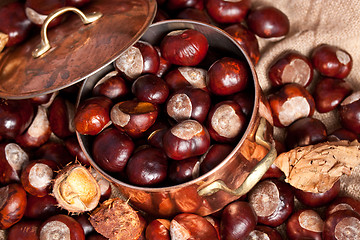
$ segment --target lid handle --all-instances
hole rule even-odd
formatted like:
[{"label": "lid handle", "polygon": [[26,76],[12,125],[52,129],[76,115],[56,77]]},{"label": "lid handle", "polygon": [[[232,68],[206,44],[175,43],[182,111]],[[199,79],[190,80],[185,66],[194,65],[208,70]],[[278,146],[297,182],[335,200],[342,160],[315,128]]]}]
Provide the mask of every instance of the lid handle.
[{"label": "lid handle", "polygon": [[72,7],[62,7],[64,8],[60,8],[48,15],[43,24],[41,30],[41,42],[37,47],[32,53],[33,58],[37,58],[41,56],[51,48],[50,43],[47,36],[47,28],[50,22],[57,17],[67,12],[71,11],[77,14],[81,19],[84,24],[88,24],[93,22],[99,19],[102,15],[102,13],[96,12],[90,13],[86,15],[83,12],[76,8]]}]

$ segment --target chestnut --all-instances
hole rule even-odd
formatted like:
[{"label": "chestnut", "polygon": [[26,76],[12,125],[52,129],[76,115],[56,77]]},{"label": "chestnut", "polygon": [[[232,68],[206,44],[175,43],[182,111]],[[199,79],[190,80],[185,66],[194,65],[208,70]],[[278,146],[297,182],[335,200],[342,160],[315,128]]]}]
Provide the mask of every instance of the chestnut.
[{"label": "chestnut", "polygon": [[109,98],[114,101],[117,101],[124,97],[126,97],[130,91],[129,92],[129,87],[126,82],[120,75],[117,71],[112,71],[108,73],[98,81],[95,85],[92,90],[92,95],[95,96],[104,96]]},{"label": "chestnut", "polygon": [[73,218],[67,215],[62,214],[58,214],[51,217],[44,221],[41,225],[38,230],[38,235],[40,239],[64,239],[81,240],[85,240],[85,236],[84,231],[80,223]]},{"label": "chestnut", "polygon": [[45,94],[43,94],[30,98],[31,103],[35,105],[36,106],[40,105],[44,107],[44,108],[48,108],[51,104],[57,95],[58,95],[59,91],[56,91],[51,93]]},{"label": "chestnut", "polygon": [[211,93],[222,96],[226,95],[230,95],[241,91],[245,89],[249,80],[249,73],[245,62],[240,60],[228,57],[223,57],[212,64],[208,70],[206,77],[206,82],[207,86]]},{"label": "chestnut", "polygon": [[27,200],[26,209],[24,215],[24,217],[32,219],[37,219],[44,220],[50,217],[51,216],[59,214],[63,211],[62,209],[58,207],[58,203],[56,199],[56,198],[51,195],[46,195],[43,197],[37,197],[30,194],[27,194]]},{"label": "chestnut", "polygon": [[232,96],[230,99],[231,100],[235,101],[241,108],[242,111],[244,115],[248,118],[250,117],[253,111],[254,101],[255,103],[255,98],[253,93],[249,91],[241,91]]},{"label": "chestnut", "polygon": [[280,10],[272,6],[262,6],[251,10],[247,16],[246,21],[248,28],[258,36],[262,38],[269,38],[282,37],[288,34],[290,27],[290,23],[288,17]]},{"label": "chestnut", "polygon": [[251,1],[249,0],[237,0],[233,1],[221,0],[207,0],[205,6],[208,13],[212,19],[219,23],[229,24],[230,23],[237,23],[243,21],[249,10],[251,5]]},{"label": "chestnut", "polygon": [[160,45],[161,55],[172,64],[183,66],[195,66],[199,64],[205,57],[207,53],[209,45],[207,40],[205,36],[200,32],[196,30],[192,29],[186,29],[182,30],[178,30],[170,32],[162,39]]},{"label": "chestnut", "polygon": [[326,219],[327,218],[333,213],[340,210],[351,210],[357,212],[359,215],[360,213],[360,201],[352,197],[348,196],[341,196],[343,197],[337,197],[326,207],[325,212]]},{"label": "chestnut", "polygon": [[191,67],[177,67],[171,71],[166,74],[164,78],[167,83],[171,91],[176,91],[183,88],[187,86],[191,86],[195,88],[199,88],[204,90],[207,91],[206,80],[206,70],[201,68]]},{"label": "chestnut", "polygon": [[192,157],[201,155],[206,152],[210,145],[210,136],[206,128],[196,120],[190,120],[186,120],[179,123],[174,126],[166,132],[163,138],[163,148],[168,157],[177,160],[181,160]]},{"label": "chestnut", "polygon": [[86,240],[107,240],[109,239],[100,234],[96,232],[92,232],[94,233],[90,233],[87,237],[86,235]]},{"label": "chestnut", "polygon": [[0,32],[6,34],[7,38],[6,47],[10,47],[18,44],[26,40],[30,33],[32,29],[33,25],[30,21],[25,14],[25,7],[23,3],[17,2],[13,2],[2,6],[0,9],[0,20],[2,23],[0,27]]},{"label": "chestnut", "polygon": [[302,209],[292,214],[288,220],[286,224],[286,231],[287,235],[290,240],[301,239],[307,239],[320,240],[322,239],[321,235],[324,227],[324,222],[321,218],[319,214],[313,210],[309,209]]},{"label": "chestnut", "polygon": [[360,107],[360,91],[356,91],[343,100],[339,106],[339,110],[340,122],[343,127],[357,134],[360,134],[360,113],[359,115]]},{"label": "chestnut", "polygon": [[[161,77],[163,77],[169,70],[172,65],[171,64],[171,63],[164,58],[162,56],[161,51],[159,46],[154,46],[159,56],[159,68],[156,74],[156,76]],[[160,8],[159,10],[158,8],[158,14],[159,12]]]},{"label": "chestnut", "polygon": [[128,161],[126,167],[126,173],[128,181],[132,184],[140,186],[151,186],[159,184],[165,180],[167,176],[168,162],[167,157],[164,152],[160,149],[149,147],[135,152]]},{"label": "chestnut", "polygon": [[346,51],[336,46],[331,45],[327,44],[321,44],[313,49],[313,51],[311,55],[311,59],[315,69],[319,71],[321,75],[334,78],[346,78],[349,74],[352,68],[353,62],[351,55]]},{"label": "chestnut", "polygon": [[201,123],[204,122],[208,114],[211,104],[211,99],[209,93],[201,89],[197,88],[189,87],[185,87],[174,92],[168,99],[166,105],[166,111],[169,116],[174,119],[178,122],[185,120],[190,119],[190,118],[196,120]]},{"label": "chestnut", "polygon": [[214,216],[215,215],[207,215],[209,216],[205,216],[205,219],[211,223],[215,229],[218,235],[218,238],[221,239],[220,232],[220,220],[219,218]]},{"label": "chestnut", "polygon": [[204,10],[197,9],[195,8],[190,8],[190,7],[182,10],[176,15],[176,19],[188,19],[203,22],[209,24],[211,24],[211,20],[210,18]]},{"label": "chestnut", "polygon": [[111,124],[110,117],[110,110],[112,106],[112,100],[104,96],[97,96],[86,99],[80,103],[77,109],[73,120],[74,122],[76,131],[83,135],[96,135]]},{"label": "chestnut", "polygon": [[253,62],[255,66],[258,62],[260,58],[260,53],[259,44],[257,39],[254,33],[253,33],[246,27],[242,24],[241,23],[237,23],[231,25],[224,28],[224,31],[231,35],[236,42],[243,48],[250,58],[252,62]]},{"label": "chestnut", "polygon": [[296,120],[305,117],[310,117],[314,114],[315,108],[315,102],[312,96],[307,89],[296,83],[290,83],[283,86],[277,91],[273,93],[268,96],[268,100],[271,108],[274,124],[274,126],[282,128],[288,126]]},{"label": "chestnut", "polygon": [[77,8],[82,7],[92,1],[90,0],[66,0],[66,6],[70,6],[77,7]]},{"label": "chestnut", "polygon": [[151,221],[146,228],[146,239],[149,240],[170,240],[170,221],[166,219],[156,219],[152,221]]},{"label": "chestnut", "polygon": [[160,60],[159,55],[157,51],[152,44],[145,41],[138,41],[119,56],[119,57],[114,63],[115,67],[123,76],[129,80],[133,80],[140,76],[140,75],[148,73],[152,74],[156,74],[159,69],[160,64]]},{"label": "chestnut", "polygon": [[27,192],[34,196],[41,197],[45,196],[51,192],[52,182],[58,168],[57,163],[51,160],[43,159],[37,159],[39,160],[34,160],[24,167],[21,174],[21,182],[26,192]]},{"label": "chestnut", "polygon": [[49,121],[47,111],[43,106],[39,105],[37,108],[37,111],[35,116],[32,122],[28,128],[27,128],[23,134],[19,135],[15,138],[15,141],[21,146],[25,148],[32,148],[39,147],[43,144],[48,141],[50,137],[52,132]]},{"label": "chestnut", "polygon": [[[65,7],[65,0],[26,0],[25,3],[25,11],[26,15],[31,22],[39,26],[41,26],[44,22],[48,15],[54,11],[60,8]],[[48,28],[53,27],[61,23],[62,17],[57,17],[49,23]]]},{"label": "chestnut", "polygon": [[226,100],[228,101],[223,101],[216,104],[209,112],[206,126],[212,139],[218,142],[233,142],[238,139],[240,135],[244,132],[247,125],[247,121],[246,118],[242,112],[241,108],[238,104],[230,100]]},{"label": "chestnut", "polygon": [[312,208],[324,206],[326,205],[335,199],[338,195],[340,191],[340,180],[339,180],[327,191],[322,193],[318,193],[306,192],[302,190],[294,188],[294,193],[296,198],[302,203]]},{"label": "chestnut", "polygon": [[250,232],[254,230],[257,223],[257,216],[252,206],[247,202],[237,200],[231,203],[226,206],[221,214],[220,227],[221,240],[230,240],[245,239],[250,233]]},{"label": "chestnut", "polygon": [[358,139],[358,135],[351,131],[341,127],[337,129],[336,129],[332,132],[328,134],[327,139],[329,141],[335,141],[344,140],[353,141]]},{"label": "chestnut", "polygon": [[210,171],[225,159],[230,153],[233,149],[232,145],[226,144],[214,144],[210,146],[208,150],[205,154],[201,156],[200,161],[200,174],[202,175]]},{"label": "chestnut", "polygon": [[322,237],[323,240],[349,239],[360,239],[360,215],[352,210],[340,210],[335,212],[325,219],[324,226]]},{"label": "chestnut", "polygon": [[12,100],[0,99],[0,134],[3,138],[12,139],[21,134],[29,127],[32,121],[35,114],[35,110],[33,105],[30,100],[26,99],[27,100]]},{"label": "chestnut", "polygon": [[41,223],[40,221],[36,220],[22,220],[16,224],[11,227],[8,231],[7,240],[39,240],[37,233],[39,227]]},{"label": "chestnut", "polygon": [[283,239],[279,232],[275,229],[267,226],[261,225],[257,225],[254,230],[250,232],[250,233],[246,239],[247,240],[259,239],[259,240],[263,239],[272,240],[281,240]]},{"label": "chestnut", "polygon": [[324,113],[329,112],[333,110],[338,107],[338,106],[347,96],[351,94],[353,90],[349,83],[343,79],[329,78],[322,78],[316,83],[315,88],[313,95],[315,102],[317,112]]},{"label": "chestnut", "polygon": [[103,170],[111,172],[121,172],[125,167],[128,160],[132,154],[134,150],[135,146],[132,140],[129,136],[115,128],[108,128],[95,137],[92,150],[93,156],[95,163],[99,165]]},{"label": "chestnut", "polygon": [[73,218],[82,226],[85,236],[87,236],[91,233],[95,231],[89,220],[89,214],[85,213],[78,215]]},{"label": "chestnut", "polygon": [[144,132],[150,128],[155,122],[157,118],[158,114],[158,109],[156,105],[152,103],[138,100],[127,100],[115,104],[110,111],[110,118],[115,127],[122,131],[126,132],[130,137],[134,138],[138,138],[142,136]]},{"label": "chestnut", "polygon": [[71,156],[82,164],[86,166],[90,166],[90,162],[81,148],[77,139],[75,136],[73,136],[66,138],[64,141],[64,145],[68,151]]},{"label": "chestnut", "polygon": [[33,156],[36,159],[46,159],[54,161],[61,167],[65,166],[70,162],[74,160],[73,156],[71,155],[65,146],[62,142],[55,142],[49,141],[38,148],[37,148]]},{"label": "chestnut", "polygon": [[199,176],[199,159],[196,157],[193,157],[179,161],[173,161],[169,164],[168,177],[171,182],[175,184],[181,184],[196,178]]},{"label": "chestnut", "polygon": [[134,81],[131,88],[132,92],[138,100],[143,101],[149,102],[155,104],[161,104],[165,102],[169,94],[169,88],[164,80],[159,77],[155,75],[150,74],[146,74],[139,77]]},{"label": "chestnut", "polygon": [[20,176],[21,172],[24,167],[29,161],[29,156],[20,146],[15,143],[1,143],[0,146],[0,184],[4,185],[13,182],[20,182]]},{"label": "chestnut", "polygon": [[287,83],[296,83],[304,87],[306,87],[312,82],[313,78],[313,74],[314,70],[313,69],[312,64],[309,58],[297,52],[292,51],[290,52],[286,52],[279,57],[271,65],[268,71],[268,76],[272,85],[276,87],[277,86],[281,86]]},{"label": "chestnut", "polygon": [[211,239],[215,240],[218,239],[217,233],[215,229],[210,222],[205,219],[205,218],[195,214],[189,213],[182,213],[177,215],[171,220],[170,225],[170,235],[172,240],[183,239]]},{"label": "chestnut", "polygon": [[15,224],[21,220],[24,214],[26,207],[27,201],[26,197],[26,193],[21,184],[17,183],[13,183],[0,188],[1,203],[0,204],[0,229],[7,229]]},{"label": "chestnut", "polygon": [[198,3],[199,2],[203,0],[167,0],[165,5],[167,10],[170,11],[180,10],[186,8],[194,8]]},{"label": "chestnut", "polygon": [[303,117],[305,118],[298,119],[287,128],[285,140],[285,144],[288,150],[292,149],[299,146],[305,146],[314,144],[322,142],[327,139],[327,131],[326,127],[322,121],[318,119],[310,117]]},{"label": "chestnut", "polygon": [[93,177],[94,177],[98,184],[100,189],[100,198],[99,202],[102,202],[109,199],[112,193],[111,185],[109,181],[101,175],[98,171],[93,168],[91,168],[90,171]]},{"label": "chestnut", "polygon": [[275,179],[266,179],[256,184],[254,188],[249,192],[248,196],[248,200],[251,206],[253,207],[258,218],[259,223],[273,227],[276,227],[280,225],[285,222],[288,217],[292,214],[294,207],[294,194],[291,186],[285,182]]}]

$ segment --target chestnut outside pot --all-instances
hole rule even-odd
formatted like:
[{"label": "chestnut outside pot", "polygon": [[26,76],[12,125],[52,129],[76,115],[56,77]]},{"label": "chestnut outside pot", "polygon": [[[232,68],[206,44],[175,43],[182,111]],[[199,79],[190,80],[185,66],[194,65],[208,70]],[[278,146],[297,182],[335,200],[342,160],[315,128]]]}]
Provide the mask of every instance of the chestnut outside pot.
[{"label": "chestnut outside pot", "polygon": [[[268,104],[258,82],[254,66],[245,52],[227,33],[216,27],[198,22],[186,20],[168,20],[153,24],[147,30],[141,39],[155,45],[170,31],[190,28],[200,31],[207,37],[210,47],[246,62],[251,76],[250,81],[252,91],[254,91],[254,104],[252,114],[246,130],[241,139],[230,154],[216,167],[207,173],[191,181],[182,184],[165,187],[154,188],[134,186],[117,179],[101,169],[94,161],[91,156],[92,137],[77,134],[79,143],[93,167],[118,188],[120,192],[133,206],[150,214],[162,217],[169,217],[181,212],[190,212],[205,216],[220,210],[229,203],[239,198],[248,192],[261,178],[276,158],[276,152],[272,137],[273,132],[271,112]],[[88,78],[84,81],[78,98],[78,102],[90,96],[92,88],[99,79],[113,68],[112,63],[99,72]]]}]

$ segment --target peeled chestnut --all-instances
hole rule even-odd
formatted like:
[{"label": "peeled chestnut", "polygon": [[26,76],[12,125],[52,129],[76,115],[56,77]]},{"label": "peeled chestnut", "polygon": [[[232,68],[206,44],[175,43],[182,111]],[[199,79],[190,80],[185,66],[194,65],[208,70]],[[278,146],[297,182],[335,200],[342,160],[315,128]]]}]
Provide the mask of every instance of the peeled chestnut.
[{"label": "peeled chestnut", "polygon": [[146,74],[139,77],[133,82],[132,87],[132,92],[135,96],[137,99],[155,104],[161,104],[165,102],[169,94],[169,87],[168,87],[166,82],[159,77],[155,75],[150,74]]},{"label": "peeled chestnut", "polygon": [[179,161],[173,161],[169,164],[168,177],[171,181],[172,183],[176,184],[180,184],[191,180],[194,179],[199,176],[199,160],[196,156],[191,158],[186,159]]},{"label": "peeled chestnut", "polygon": [[204,90],[207,91],[206,80],[206,73],[207,71],[201,68],[189,67],[179,67],[167,73],[164,78],[168,85],[171,90],[174,91],[181,89],[187,86],[191,86],[195,88],[199,88]]},{"label": "peeled chestnut", "polygon": [[324,223],[324,228],[322,236],[323,240],[349,239],[360,239],[360,215],[352,210],[341,210],[335,212],[328,217],[326,219]]},{"label": "peeled chestnut", "polygon": [[73,218],[67,215],[59,214],[51,217],[42,223],[38,230],[38,234],[40,239],[64,239],[81,240],[85,240],[85,236],[84,231],[80,223]]},{"label": "peeled chestnut", "polygon": [[179,30],[173,31],[167,34],[162,40],[160,44],[161,55],[172,64],[183,66],[194,66],[200,63],[205,57],[209,46],[206,37],[200,32],[196,30],[192,29],[185,29],[183,30]]},{"label": "peeled chestnut", "polygon": [[212,139],[218,142],[234,142],[244,131],[247,125],[247,121],[246,118],[242,112],[241,108],[238,104],[231,100],[227,100],[216,104],[209,112],[206,126]]},{"label": "peeled chestnut", "polygon": [[345,128],[357,134],[360,134],[360,91],[356,91],[342,101],[339,107],[339,113],[341,125]]},{"label": "peeled chestnut", "polygon": [[108,73],[96,83],[92,90],[92,95],[94,96],[98,96],[100,95],[105,96],[109,98],[114,101],[120,100],[122,98],[126,96],[129,92],[129,87],[126,82],[120,75],[117,71],[112,71]]},{"label": "peeled chestnut", "polygon": [[287,218],[291,215],[294,208],[294,194],[292,189],[290,185],[282,181],[275,179],[267,179],[256,184],[254,188],[249,192],[248,196],[249,204],[253,207],[258,218],[259,223],[274,227],[278,226],[285,222]]},{"label": "peeled chestnut", "polygon": [[287,235],[290,240],[303,239],[307,239],[320,240],[322,239],[321,235],[324,227],[324,222],[321,218],[319,214],[313,210],[309,209],[303,209],[298,211],[291,215],[286,224],[286,231]]},{"label": "peeled chestnut", "polygon": [[177,215],[171,220],[170,225],[170,233],[171,239],[175,240],[180,239],[211,239],[215,240],[218,239],[217,233],[214,227],[204,218],[198,215],[189,213],[182,213]]},{"label": "peeled chestnut", "polygon": [[240,201],[235,201],[226,206],[223,211],[221,215],[220,229],[221,239],[224,240],[230,240],[245,239],[250,233],[250,232],[254,230],[257,223],[257,216],[252,206],[248,202]]},{"label": "peeled chestnut", "polygon": [[212,64],[209,69],[207,73],[206,81],[208,88],[213,94],[218,95],[230,95],[236,93],[245,89],[249,80],[249,75],[247,67],[245,62],[233,58],[227,57],[223,57]]},{"label": "peeled chestnut", "polygon": [[63,139],[72,135],[74,135],[75,131],[74,120],[73,121],[75,114],[75,107],[73,103],[63,97],[59,95],[54,99],[48,110],[49,121],[52,132],[58,137]]},{"label": "peeled chestnut", "polygon": [[287,149],[292,149],[298,146],[305,146],[322,142],[327,139],[327,131],[326,127],[323,122],[318,119],[310,117],[305,117],[297,120],[288,127],[287,130],[285,140],[285,144],[287,147]]},{"label": "peeled chestnut", "polygon": [[13,183],[0,188],[0,194],[1,198],[0,205],[0,229],[7,229],[21,220],[24,214],[26,207],[27,200],[26,197],[26,193],[21,184],[17,183]]},{"label": "peeled chestnut", "polygon": [[251,4],[250,0],[237,0],[233,1],[221,0],[207,0],[205,6],[208,13],[212,19],[219,23],[236,23],[240,22],[245,19],[246,14],[247,14]]},{"label": "peeled chestnut", "polygon": [[127,162],[134,150],[135,146],[132,140],[129,136],[117,129],[113,128],[108,128],[98,135],[95,139],[93,145],[92,151],[94,160],[103,170],[111,172],[121,172],[125,167]]},{"label": "peeled chestnut", "polygon": [[230,153],[233,149],[234,148],[230,145],[226,144],[214,144],[210,146],[208,150],[205,154],[201,156],[200,163],[200,173],[201,175],[206,173],[210,171],[225,159]]},{"label": "peeled chestnut", "polygon": [[344,50],[336,46],[325,44],[321,44],[314,49],[311,55],[311,59],[315,69],[319,71],[323,75],[328,77],[339,78],[344,78],[348,76],[352,68],[353,62],[352,58],[350,54]]},{"label": "peeled chestnut", "polygon": [[127,162],[126,171],[127,178],[130,183],[140,186],[150,186],[158,184],[164,181],[167,177],[168,161],[167,157],[164,152],[160,149],[149,147],[136,151]]},{"label": "peeled chestnut", "polygon": [[312,96],[305,88],[300,85],[296,83],[290,83],[285,85],[280,89],[274,93],[270,94],[268,98],[272,113],[275,126],[280,127],[284,127],[288,126],[296,120],[303,117],[310,117],[314,114],[315,108],[315,104],[314,100]]},{"label": "peeled chestnut", "polygon": [[22,220],[16,224],[11,227],[8,231],[7,240],[39,240],[37,232],[41,222],[37,220]]},{"label": "peeled chestnut", "polygon": [[167,156],[175,160],[181,160],[195,156],[198,156],[204,154],[210,146],[210,136],[206,128],[201,124],[195,120],[186,120],[181,122],[174,126],[166,132],[163,138],[163,146],[165,153],[166,151]]},{"label": "peeled chestnut", "polygon": [[260,37],[265,38],[283,37],[283,36],[287,35],[290,29],[290,23],[288,17],[280,10],[274,7],[270,6],[262,6],[257,8],[250,11],[246,19],[246,22],[250,30]]},{"label": "peeled chestnut", "polygon": [[146,228],[146,239],[149,240],[170,240],[170,221],[166,219],[156,219],[152,221],[151,221]]},{"label": "peeled chestnut", "polygon": [[201,123],[204,122],[208,114],[211,104],[211,99],[209,93],[201,89],[197,88],[189,87],[185,87],[174,92],[168,99],[166,105],[166,111],[169,116],[174,119],[178,122],[185,120],[190,119],[190,118],[196,120]]}]

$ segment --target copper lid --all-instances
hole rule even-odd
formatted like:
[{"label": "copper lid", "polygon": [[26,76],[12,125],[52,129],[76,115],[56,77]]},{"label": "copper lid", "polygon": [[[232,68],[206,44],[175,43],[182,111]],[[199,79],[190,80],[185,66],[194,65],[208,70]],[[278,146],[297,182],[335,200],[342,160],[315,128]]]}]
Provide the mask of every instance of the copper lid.
[{"label": "copper lid", "polygon": [[156,0],[93,0],[82,12],[86,15],[90,15],[95,12],[103,14],[100,18],[93,22],[85,25],[77,14],[67,13],[67,18],[62,24],[47,30],[47,35],[51,48],[46,52],[37,58],[33,57],[33,51],[37,48],[41,41],[40,33],[23,44],[16,47],[6,49],[0,56],[0,98],[19,99],[28,98],[62,89],[74,84],[93,74],[112,62],[125,50],[138,40],[143,34],[151,23],[156,13]]}]

